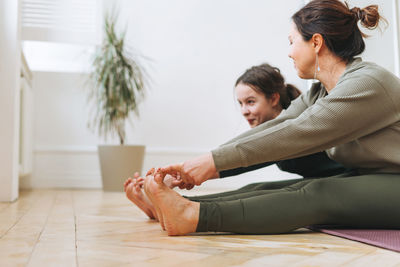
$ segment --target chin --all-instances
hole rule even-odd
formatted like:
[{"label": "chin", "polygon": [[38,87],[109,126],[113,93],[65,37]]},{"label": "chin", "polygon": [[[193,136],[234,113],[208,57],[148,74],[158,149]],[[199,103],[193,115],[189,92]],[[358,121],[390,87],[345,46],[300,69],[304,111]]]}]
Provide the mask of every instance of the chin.
[{"label": "chin", "polygon": [[301,72],[298,70],[297,73],[298,77],[302,79],[307,79],[305,74]]},{"label": "chin", "polygon": [[303,73],[298,73],[298,77],[302,79],[313,79],[313,77],[311,77]]},{"label": "chin", "polygon": [[301,72],[298,68],[297,70],[297,74],[299,78],[304,79],[313,79],[313,75],[310,76],[308,73]]}]

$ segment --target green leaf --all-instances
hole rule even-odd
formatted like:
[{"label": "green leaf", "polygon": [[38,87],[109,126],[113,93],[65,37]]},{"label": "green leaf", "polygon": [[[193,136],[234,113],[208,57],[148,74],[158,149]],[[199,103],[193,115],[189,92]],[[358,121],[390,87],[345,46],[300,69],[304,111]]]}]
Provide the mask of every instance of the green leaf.
[{"label": "green leaf", "polygon": [[120,34],[116,34],[116,28],[117,21],[115,13],[114,15],[106,15],[104,19],[104,38],[100,47],[97,49],[93,58],[93,70],[89,77],[90,90],[88,94],[89,100],[93,102],[95,111],[93,116],[88,124],[90,128],[97,128],[99,135],[106,137],[109,135],[117,134],[120,139],[120,143],[124,144],[126,134],[125,131],[125,122],[129,117],[130,113],[133,112],[138,115],[138,103],[143,99],[145,90],[144,77],[145,71],[134,57],[128,53],[125,45],[126,29]]}]

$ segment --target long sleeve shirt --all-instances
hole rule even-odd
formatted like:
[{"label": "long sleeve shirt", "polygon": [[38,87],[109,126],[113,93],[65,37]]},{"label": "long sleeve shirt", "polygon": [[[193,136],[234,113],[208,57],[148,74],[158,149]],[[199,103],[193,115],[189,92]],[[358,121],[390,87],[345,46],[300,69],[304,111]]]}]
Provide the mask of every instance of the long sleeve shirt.
[{"label": "long sleeve shirt", "polygon": [[347,65],[346,69],[339,79],[335,87],[328,94],[322,83],[315,83],[308,92],[294,100],[287,110],[283,111],[277,118],[266,122],[240,135],[212,151],[214,162],[218,171],[250,166],[266,162],[272,162],[304,156],[325,150],[330,158],[348,167],[357,169],[362,173],[376,172],[395,173],[400,173],[400,80],[390,72],[373,63],[363,62],[360,58],[356,58]]}]

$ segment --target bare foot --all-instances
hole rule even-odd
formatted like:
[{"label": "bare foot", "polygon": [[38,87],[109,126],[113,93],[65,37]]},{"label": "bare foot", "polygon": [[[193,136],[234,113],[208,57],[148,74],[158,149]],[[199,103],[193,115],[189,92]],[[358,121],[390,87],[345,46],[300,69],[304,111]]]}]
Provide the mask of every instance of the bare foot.
[{"label": "bare foot", "polygon": [[156,213],[154,208],[152,204],[142,190],[142,189],[144,182],[144,178],[140,177],[135,172],[135,178],[134,179],[130,178],[127,179],[124,184],[124,188],[127,198],[130,200],[144,212],[151,219],[157,219]]},{"label": "bare foot", "polygon": [[157,207],[162,215],[162,219],[165,229],[170,236],[183,235],[190,233],[195,232],[197,227],[200,208],[200,203],[196,202],[192,202],[184,198],[164,184],[162,176],[156,173],[154,177],[148,176],[145,181],[145,190],[155,207]]},{"label": "bare foot", "polygon": [[149,198],[155,210],[156,214],[157,217],[163,230],[167,230],[166,229],[164,225],[163,217],[162,213],[160,209],[155,203],[151,195],[149,195],[149,193],[146,187],[146,183],[147,185],[148,181],[153,180],[153,178],[156,172],[158,172],[153,169],[147,173],[145,181],[144,188],[146,194]]}]

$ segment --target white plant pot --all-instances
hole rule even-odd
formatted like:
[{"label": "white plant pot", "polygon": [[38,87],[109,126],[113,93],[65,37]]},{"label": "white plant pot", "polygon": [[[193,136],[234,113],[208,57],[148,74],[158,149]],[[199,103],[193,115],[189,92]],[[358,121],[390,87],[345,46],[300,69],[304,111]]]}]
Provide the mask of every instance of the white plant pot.
[{"label": "white plant pot", "polygon": [[145,146],[139,145],[98,145],[98,151],[100,163],[103,188],[104,191],[123,191],[123,183],[128,177],[132,177],[135,172],[141,173],[143,165],[145,149]]}]

